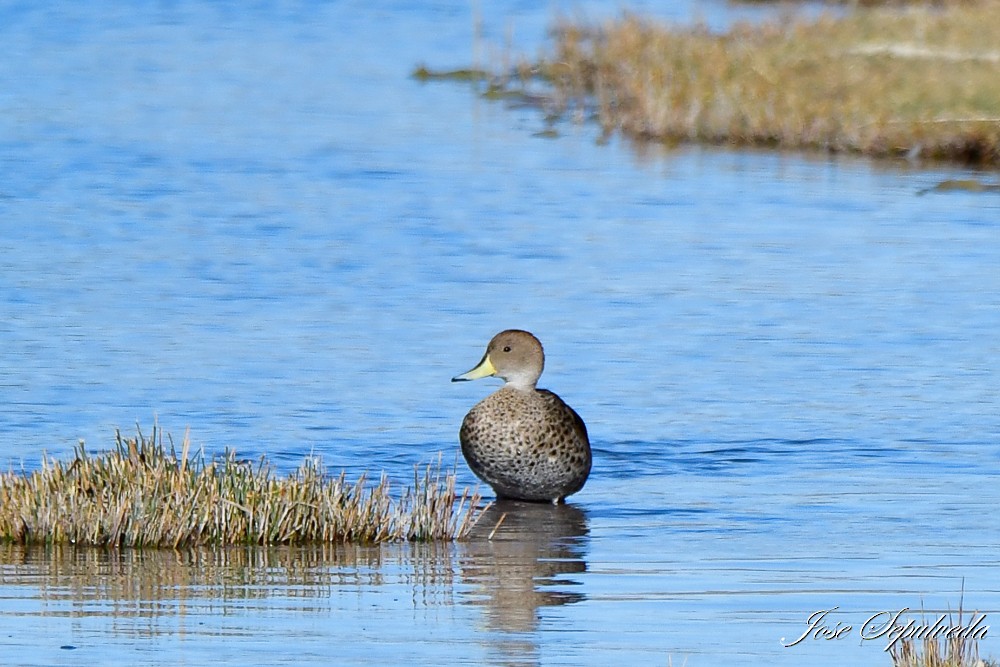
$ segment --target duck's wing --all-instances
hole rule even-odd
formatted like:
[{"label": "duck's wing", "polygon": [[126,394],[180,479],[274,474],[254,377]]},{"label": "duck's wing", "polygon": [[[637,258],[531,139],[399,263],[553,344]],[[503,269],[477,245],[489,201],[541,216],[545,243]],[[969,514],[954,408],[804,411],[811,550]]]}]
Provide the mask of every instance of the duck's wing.
[{"label": "duck's wing", "polygon": [[537,391],[555,404],[568,415],[569,415],[573,422],[574,429],[583,441],[589,444],[589,439],[587,429],[583,420],[576,411],[552,391],[545,389],[538,389]]}]

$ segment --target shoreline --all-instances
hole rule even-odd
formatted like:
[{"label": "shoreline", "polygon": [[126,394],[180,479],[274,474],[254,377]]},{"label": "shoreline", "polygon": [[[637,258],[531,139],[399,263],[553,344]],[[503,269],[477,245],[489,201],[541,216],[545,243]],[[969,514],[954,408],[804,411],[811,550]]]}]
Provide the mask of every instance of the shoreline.
[{"label": "shoreline", "polygon": [[522,59],[512,72],[497,75],[470,69],[443,73],[416,67],[412,76],[420,81],[451,80],[472,83],[489,99],[507,99],[539,108],[550,122],[565,119],[598,122],[605,138],[617,133],[634,140],[672,145],[684,143],[760,147],[934,162],[944,161],[989,169],[1000,168],[1000,49],[990,38],[1000,32],[1000,0],[983,0],[946,6],[856,6],[845,12],[810,18],[781,16],[758,24],[738,23],[722,34],[701,26],[678,26],[631,14],[596,25],[573,20],[557,24],[550,50],[535,60]]}]

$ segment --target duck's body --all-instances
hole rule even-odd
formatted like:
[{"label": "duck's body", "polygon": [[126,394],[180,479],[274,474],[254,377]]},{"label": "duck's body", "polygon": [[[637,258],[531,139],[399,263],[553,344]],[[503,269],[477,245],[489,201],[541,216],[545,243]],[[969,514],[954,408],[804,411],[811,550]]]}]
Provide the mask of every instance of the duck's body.
[{"label": "duck's body", "polygon": [[482,361],[477,367],[453,380],[469,380],[494,375],[506,380],[506,384],[472,408],[463,421],[460,436],[463,454],[473,472],[492,487],[499,497],[533,501],[559,502],[582,488],[590,473],[592,456],[585,424],[578,414],[553,392],[535,387],[544,365],[544,356],[541,345],[531,333],[508,329],[493,338]]}]

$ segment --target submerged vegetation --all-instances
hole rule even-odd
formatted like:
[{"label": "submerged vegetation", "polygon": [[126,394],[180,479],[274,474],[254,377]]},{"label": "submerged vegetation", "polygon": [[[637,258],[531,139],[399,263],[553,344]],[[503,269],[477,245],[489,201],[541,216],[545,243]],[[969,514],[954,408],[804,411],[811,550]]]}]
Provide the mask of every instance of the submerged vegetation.
[{"label": "submerged vegetation", "polygon": [[442,474],[440,465],[415,472],[413,483],[395,498],[385,475],[373,486],[364,478],[349,483],[343,474],[330,478],[316,458],[307,458],[298,470],[286,477],[277,477],[263,458],[257,463],[239,460],[231,449],[218,459],[206,460],[204,454],[189,458],[190,441],[185,437],[179,457],[155,427],[151,437],[117,435],[114,450],[94,457],[80,444],[69,464],[44,459],[42,469],[29,473],[6,472],[0,475],[0,540],[21,543],[94,545],[113,547],[177,547],[210,544],[286,544],[320,542],[362,542],[451,540],[463,537],[472,529],[481,511],[479,494],[467,489],[456,498],[454,474]]},{"label": "submerged vegetation", "polygon": [[495,96],[497,87],[525,93],[525,99],[538,99],[527,90],[540,80],[546,92],[541,106],[555,118],[570,114],[596,118],[607,135],[617,131],[632,137],[667,142],[693,141],[813,149],[880,156],[956,160],[979,165],[1000,166],[1000,50],[995,36],[1000,33],[1000,0],[972,0],[935,6],[855,7],[817,18],[783,16],[760,24],[738,24],[722,35],[702,26],[681,27],[631,15],[597,26],[578,21],[562,23],[556,30],[553,52],[492,80],[487,94]]}]

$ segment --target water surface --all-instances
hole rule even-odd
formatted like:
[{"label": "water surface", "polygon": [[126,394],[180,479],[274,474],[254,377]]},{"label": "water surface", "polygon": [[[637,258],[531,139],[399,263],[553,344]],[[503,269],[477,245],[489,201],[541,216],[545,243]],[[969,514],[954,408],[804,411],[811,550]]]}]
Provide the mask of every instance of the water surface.
[{"label": "water surface", "polygon": [[[558,4],[408,5],[319,2],[251,9],[224,3],[78,9],[53,3],[2,11],[0,33],[11,55],[0,70],[0,463],[34,470],[43,454],[65,459],[80,438],[93,450],[111,446],[114,430],[159,425],[212,455],[230,446],[246,457],[265,455],[284,472],[316,453],[334,470],[385,472],[405,484],[415,464],[441,459],[474,485],[457,452],[457,427],[468,408],[496,385],[447,381],[479,360],[492,333],[513,326],[534,330],[547,347],[546,385],[584,415],[595,447],[594,475],[568,508],[512,507],[491,541],[494,513],[474,540],[453,545],[215,550],[176,554],[5,548],[0,554],[0,648],[23,664],[384,664],[609,664],[890,664],[880,641],[810,641],[786,650],[813,611],[839,606],[837,619],[857,627],[880,610],[956,608],[964,582],[966,608],[999,614],[996,506],[999,449],[1000,199],[989,193],[921,192],[947,178],[987,178],[958,168],[694,147],[642,152],[620,141],[598,146],[596,127],[561,125],[556,140],[534,136],[547,125],[535,111],[480,101],[462,85],[422,85],[407,76],[417,63],[454,68],[516,48],[537,50]],[[667,18],[723,23],[732,16],[721,4],[678,4]],[[482,41],[473,40],[476,11],[482,16]]]}]

